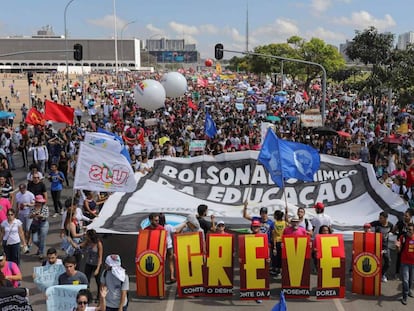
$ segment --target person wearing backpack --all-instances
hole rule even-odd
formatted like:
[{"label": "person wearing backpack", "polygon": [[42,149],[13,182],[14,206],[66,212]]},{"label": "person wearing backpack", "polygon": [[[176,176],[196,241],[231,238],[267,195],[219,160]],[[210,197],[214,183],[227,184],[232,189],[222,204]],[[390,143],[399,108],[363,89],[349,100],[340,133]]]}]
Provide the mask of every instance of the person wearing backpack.
[{"label": "person wearing backpack", "polygon": [[16,288],[20,286],[20,282],[22,279],[22,275],[20,270],[17,264],[11,261],[7,261],[6,255],[3,250],[0,250],[0,269],[3,274],[4,274],[5,278],[11,282],[14,288]]},{"label": "person wearing backpack", "polygon": [[414,276],[414,224],[410,222],[407,226],[407,232],[398,239],[396,240],[395,245],[397,249],[401,254],[401,260],[400,273],[402,281],[402,297],[401,302],[403,305],[407,305],[407,297],[414,297],[413,293],[411,290],[412,283]]},{"label": "person wearing backpack", "polygon": [[102,272],[100,282],[102,287],[106,287],[108,291],[106,298],[106,311],[120,311],[118,310],[126,311],[128,307],[128,298],[129,282],[129,278],[125,270],[121,265],[121,260],[120,256],[116,254],[112,254],[107,256],[105,260],[105,270]]}]

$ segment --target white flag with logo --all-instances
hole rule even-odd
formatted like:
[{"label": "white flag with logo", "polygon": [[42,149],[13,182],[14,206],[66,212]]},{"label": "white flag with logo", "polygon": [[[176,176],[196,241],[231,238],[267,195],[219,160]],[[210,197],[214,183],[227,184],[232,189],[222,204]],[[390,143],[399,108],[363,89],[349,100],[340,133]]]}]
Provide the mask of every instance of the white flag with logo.
[{"label": "white flag with logo", "polygon": [[92,145],[81,141],[79,150],[74,183],[74,189],[83,189],[92,191],[115,192],[133,192],[136,187],[136,182],[133,170],[130,164],[123,155],[120,154],[119,151],[113,151],[110,149],[103,150],[102,147]]},{"label": "white flag with logo", "polygon": [[123,145],[114,137],[103,133],[93,132],[85,132],[84,142],[91,145],[96,146],[105,150],[105,151],[110,150],[114,151],[115,152],[121,152],[123,148]]}]

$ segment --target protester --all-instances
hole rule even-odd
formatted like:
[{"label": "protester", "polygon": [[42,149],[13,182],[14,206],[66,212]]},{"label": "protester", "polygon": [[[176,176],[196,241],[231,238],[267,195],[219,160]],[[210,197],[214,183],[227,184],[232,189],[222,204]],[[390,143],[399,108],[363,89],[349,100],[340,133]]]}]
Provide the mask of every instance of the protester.
[{"label": "protester", "polygon": [[[303,207],[299,207],[297,210],[297,216],[300,221],[299,222],[299,226],[304,228],[309,236],[313,237],[313,227],[311,221],[306,218],[305,217],[305,210]],[[288,221],[288,215],[286,212],[285,216],[285,220]]]},{"label": "protester", "polygon": [[280,276],[282,265],[282,237],[284,230],[288,225],[284,218],[284,212],[280,210],[276,210],[274,213],[274,222],[273,239],[272,262],[272,268],[270,273],[276,276]]},{"label": "protester", "polygon": [[259,212],[260,216],[250,216],[247,211],[248,202],[247,199],[244,203],[243,213],[243,217],[248,220],[252,221],[253,220],[259,220],[261,224],[260,232],[268,235],[268,245],[270,253],[272,253],[274,244],[273,241],[274,222],[268,217],[268,211],[267,207],[261,207]]},{"label": "protester", "polygon": [[166,219],[165,214],[160,214],[159,217],[159,225],[163,227],[166,230],[167,234],[166,240],[167,244],[166,263],[165,263],[168,269],[169,275],[169,279],[165,281],[168,284],[172,284],[176,282],[175,273],[174,258],[173,239],[173,235],[176,231],[176,228],[171,225],[166,223]]},{"label": "protester", "polygon": [[31,192],[36,196],[38,195],[42,195],[46,201],[48,200],[47,191],[46,187],[43,181],[41,181],[40,176],[40,174],[36,173],[34,173],[32,177],[32,181],[29,181],[27,186],[27,190]]},{"label": "protester", "polygon": [[330,217],[324,213],[324,208],[325,210],[324,204],[321,202],[317,202],[314,206],[316,214],[316,215],[313,219],[312,217],[311,223],[313,227],[314,238],[316,233],[319,233],[319,229],[322,225],[326,225],[327,226],[332,230],[331,225],[332,227],[332,221]]},{"label": "protester", "polygon": [[51,183],[51,192],[55,213],[52,217],[55,218],[59,214],[63,215],[63,212],[62,205],[60,200],[61,194],[63,187],[63,182],[65,178],[63,173],[59,171],[58,172],[57,164],[53,163],[52,164],[50,168],[51,170],[48,176],[48,178]]},{"label": "protester", "polygon": [[401,264],[400,271],[401,269],[402,291],[402,297],[401,302],[403,305],[407,305],[407,296],[414,298],[414,294],[411,290],[413,282],[414,276],[414,254],[413,250],[414,240],[414,224],[410,222],[407,226],[407,230],[406,234],[400,236],[400,238],[396,240],[395,245],[397,249],[401,254]]},{"label": "protester", "polygon": [[30,250],[31,244],[31,232],[30,228],[32,221],[30,217],[30,211],[34,204],[35,200],[35,196],[31,192],[27,190],[27,186],[24,184],[19,184],[19,192],[17,192],[15,196],[16,206],[16,210],[18,213],[18,219],[22,222],[23,230],[25,235],[25,239],[27,243]]},{"label": "protester", "polygon": [[15,213],[13,209],[9,209],[7,212],[7,219],[2,222],[0,226],[0,238],[2,242],[3,249],[9,260],[16,263],[18,265],[20,265],[20,247],[23,246],[25,252],[27,249],[27,245],[25,240],[23,228],[22,223],[19,219],[16,219]]},{"label": "protester", "polygon": [[7,260],[7,256],[5,252],[1,250],[0,251],[0,270],[4,275],[6,280],[10,281],[12,284],[14,288],[15,288],[19,287],[22,276],[21,272],[18,266],[15,262]]},{"label": "protester", "polygon": [[393,224],[388,221],[388,213],[384,211],[379,213],[379,220],[370,223],[372,228],[373,232],[380,233],[382,234],[382,261],[383,259],[382,266],[382,282],[388,282],[387,274],[391,263],[391,257],[390,250],[388,245],[390,233],[392,233],[393,228]]},{"label": "protester", "polygon": [[66,216],[64,227],[64,237],[66,242],[65,251],[69,256],[75,256],[77,261],[77,265],[79,265],[82,258],[82,255],[80,251],[79,246],[84,235],[81,231],[81,226],[77,219],[76,214],[71,213]]},{"label": "protester", "polygon": [[40,259],[43,259],[44,255],[46,240],[47,235],[49,230],[49,224],[48,220],[49,214],[49,210],[45,203],[46,201],[41,194],[35,197],[35,203],[30,212],[30,217],[32,221],[30,229],[32,236],[33,243],[38,247],[38,251],[37,251],[36,255],[38,255]]},{"label": "protester", "polygon": [[164,230],[164,228],[161,224],[160,226],[160,214],[158,213],[150,213],[148,217],[150,222],[150,224],[146,227],[143,229],[150,230]]},{"label": "protester", "polygon": [[57,250],[54,248],[52,247],[48,249],[46,253],[47,258],[42,262],[42,266],[46,266],[63,264],[63,263],[62,259],[58,258]]},{"label": "protester", "polygon": [[92,301],[92,295],[89,289],[80,289],[76,297],[76,305],[78,305],[71,310],[74,311],[106,311],[106,298],[107,292],[108,292],[106,287],[102,287],[100,291],[99,297],[99,305],[95,307],[91,307]]},{"label": "protester", "polygon": [[77,265],[77,261],[75,257],[73,256],[67,256],[63,261],[63,263],[65,267],[65,272],[58,277],[58,284],[61,285],[75,285],[84,284],[89,285],[88,280],[85,274],[77,270],[76,271]]},{"label": "protester", "polygon": [[[397,240],[402,236],[407,234],[407,230],[410,223],[414,223],[412,221],[412,211],[411,209],[407,209],[404,213],[402,219],[398,220],[396,224],[394,226],[392,230],[392,233],[397,236]],[[396,275],[400,274],[399,273],[400,268],[401,252],[397,252],[396,267]]]},{"label": "protester", "polygon": [[222,234],[226,233],[225,232],[226,226],[225,227],[225,222],[223,220],[219,220],[216,225],[215,227],[216,227],[215,233]]},{"label": "protester", "polygon": [[[88,280],[89,285],[92,275],[94,275],[98,290],[99,290],[100,286],[100,273],[102,265],[103,257],[103,244],[99,237],[94,229],[89,229],[86,233],[84,241],[79,244],[80,249],[81,248],[85,258],[85,263],[84,272]],[[98,300],[99,293],[97,293],[96,300]]]},{"label": "protester", "polygon": [[107,288],[108,292],[106,299],[106,311],[120,311],[118,310],[126,311],[128,307],[128,297],[127,293],[129,290],[129,277],[125,270],[121,265],[121,259],[119,255],[115,254],[111,254],[106,257],[105,262],[105,268],[102,274],[100,279],[101,287],[104,286]]},{"label": "protester", "polygon": [[300,219],[296,216],[295,216],[290,219],[290,226],[286,227],[283,232],[283,235],[289,235],[302,236],[306,236],[307,234],[306,230],[302,227],[299,226]]}]

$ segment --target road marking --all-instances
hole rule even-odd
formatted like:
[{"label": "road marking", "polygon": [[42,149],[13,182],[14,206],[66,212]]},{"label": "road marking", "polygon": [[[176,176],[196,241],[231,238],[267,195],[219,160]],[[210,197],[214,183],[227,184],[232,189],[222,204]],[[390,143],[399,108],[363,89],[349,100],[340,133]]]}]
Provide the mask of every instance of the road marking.
[{"label": "road marking", "polygon": [[171,286],[169,290],[167,305],[166,306],[165,311],[173,311],[174,307],[175,299],[175,286]]},{"label": "road marking", "polygon": [[340,300],[341,299],[333,299],[334,301],[335,306],[338,311],[345,311],[345,310]]}]

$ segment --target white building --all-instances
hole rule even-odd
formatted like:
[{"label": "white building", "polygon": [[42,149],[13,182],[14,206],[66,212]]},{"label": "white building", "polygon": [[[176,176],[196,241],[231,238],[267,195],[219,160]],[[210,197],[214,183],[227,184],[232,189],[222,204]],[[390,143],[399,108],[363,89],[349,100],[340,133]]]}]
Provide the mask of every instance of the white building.
[{"label": "white building", "polygon": [[412,31],[411,31],[399,35],[398,37],[397,48],[400,50],[405,50],[409,44],[414,44],[414,32]]}]

